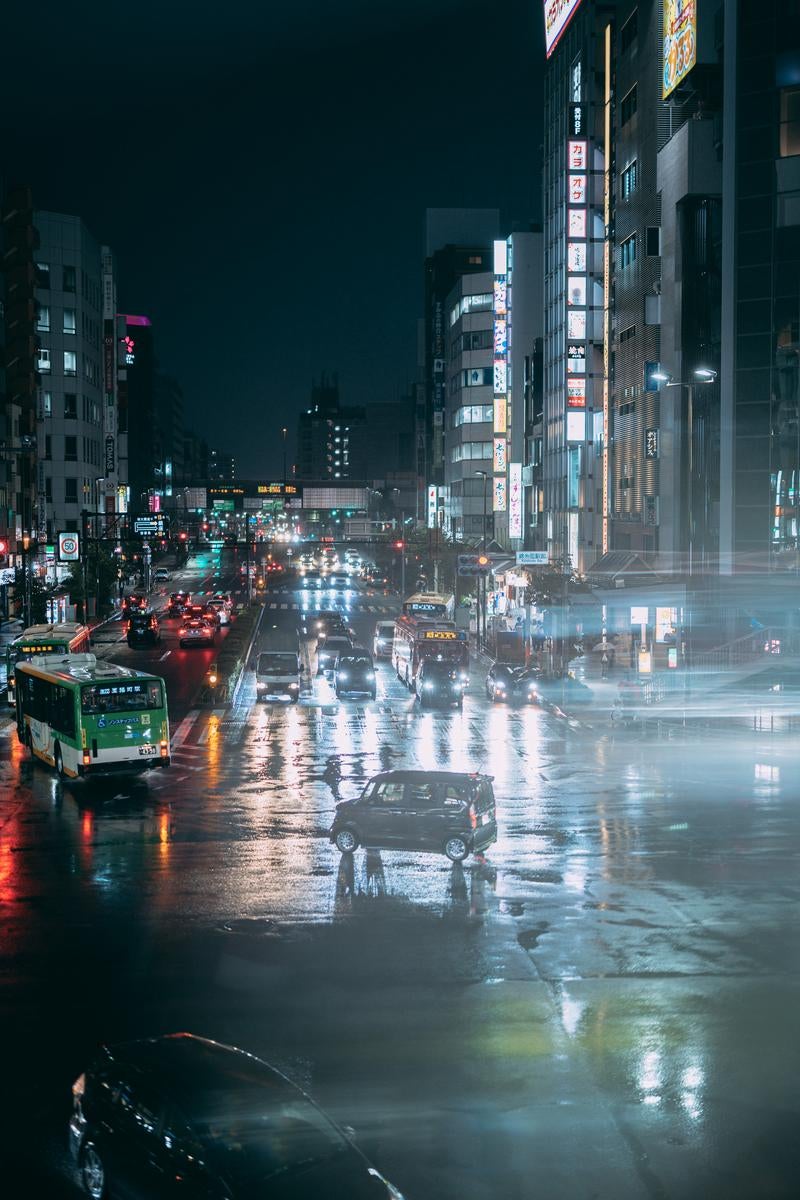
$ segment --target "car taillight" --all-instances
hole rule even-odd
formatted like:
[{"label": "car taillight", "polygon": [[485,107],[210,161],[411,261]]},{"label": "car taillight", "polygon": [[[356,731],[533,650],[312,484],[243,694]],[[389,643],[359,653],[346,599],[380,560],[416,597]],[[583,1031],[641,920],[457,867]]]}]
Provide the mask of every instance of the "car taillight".
[{"label": "car taillight", "polygon": [[469,808],[469,813],[470,825],[472,829],[477,828],[478,821],[477,816],[477,812],[474,803],[470,803]]},{"label": "car taillight", "polygon": [[168,745],[167,741],[161,741],[160,746],[160,753],[162,758],[166,758],[168,754]]},{"label": "car taillight", "polygon": [[75,1100],[78,1101],[82,1098],[85,1093],[86,1083],[86,1078],[85,1073],[81,1073],[74,1082],[72,1086],[72,1094]]}]

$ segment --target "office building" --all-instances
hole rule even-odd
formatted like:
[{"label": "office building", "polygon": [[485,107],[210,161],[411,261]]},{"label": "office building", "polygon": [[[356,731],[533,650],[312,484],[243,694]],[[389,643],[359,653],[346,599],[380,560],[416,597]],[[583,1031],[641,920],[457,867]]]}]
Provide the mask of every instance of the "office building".
[{"label": "office building", "polygon": [[108,251],[101,247],[79,217],[36,210],[33,220],[39,237],[36,255],[36,305],[37,369],[40,380],[38,422],[38,528],[49,544],[59,532],[81,530],[81,513],[93,513],[95,526],[106,509],[105,487],[106,461],[104,414],[104,315],[103,296],[104,262],[113,282],[113,264]]},{"label": "office building", "polygon": [[153,328],[148,316],[137,314],[119,314],[117,321],[117,355],[121,426],[128,435],[128,462],[131,512],[135,516],[158,510],[160,504],[159,493],[163,491],[163,475],[156,417],[156,365]]},{"label": "office building", "polygon": [[[37,414],[35,260],[37,241],[30,190],[20,187],[9,192],[2,205],[2,255],[4,290],[2,340],[4,344],[3,371],[0,377],[0,538],[4,545],[0,570],[7,571],[20,564],[25,539],[35,540],[39,533],[38,523],[36,457]],[[6,597],[8,584],[3,582],[2,593]]]},{"label": "office building", "polygon": [[495,209],[430,209],[426,213],[424,312],[420,352],[424,396],[421,415],[419,472],[423,486],[444,484],[445,478],[445,417],[449,334],[446,309],[449,295],[463,276],[492,270],[492,242],[499,234],[499,212]]},{"label": "office building", "polygon": [[323,376],[321,384],[313,384],[310,407],[298,418],[297,449],[297,475],[303,480],[364,480],[370,471],[365,433],[366,414],[364,407],[340,405],[338,383]]}]

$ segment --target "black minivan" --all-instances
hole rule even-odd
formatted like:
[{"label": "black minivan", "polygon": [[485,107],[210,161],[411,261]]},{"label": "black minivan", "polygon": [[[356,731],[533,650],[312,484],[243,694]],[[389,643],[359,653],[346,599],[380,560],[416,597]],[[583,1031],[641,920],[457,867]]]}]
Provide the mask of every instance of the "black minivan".
[{"label": "black minivan", "polygon": [[360,845],[384,849],[392,848],[442,852],[453,861],[462,861],[472,852],[483,851],[497,839],[495,801],[491,777],[487,775],[442,771],[397,770],[381,774],[371,779],[360,796],[355,800],[339,803],[329,837],[342,853],[351,853]]},{"label": "black minivan", "polygon": [[160,631],[158,619],[153,609],[148,607],[144,609],[131,610],[127,627],[127,644],[132,647],[139,645],[156,645],[160,640]]}]

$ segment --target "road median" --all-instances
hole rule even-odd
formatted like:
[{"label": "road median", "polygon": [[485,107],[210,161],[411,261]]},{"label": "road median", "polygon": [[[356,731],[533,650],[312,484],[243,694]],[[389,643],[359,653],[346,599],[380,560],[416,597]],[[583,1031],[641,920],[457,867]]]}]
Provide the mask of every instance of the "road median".
[{"label": "road median", "polygon": [[234,703],[238,694],[265,609],[262,602],[253,602],[239,613],[201,685],[198,701],[202,704]]}]

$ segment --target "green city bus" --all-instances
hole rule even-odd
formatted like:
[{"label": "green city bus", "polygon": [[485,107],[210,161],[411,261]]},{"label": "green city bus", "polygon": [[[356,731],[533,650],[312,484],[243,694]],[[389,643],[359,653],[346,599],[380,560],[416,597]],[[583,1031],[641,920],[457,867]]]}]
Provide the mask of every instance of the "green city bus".
[{"label": "green city bus", "polygon": [[145,771],[170,765],[169,728],[165,684],[161,678],[97,660],[92,653],[69,655],[43,655],[17,664],[16,706],[18,739],[33,756],[54,767],[60,777],[68,779]]},{"label": "green city bus", "polygon": [[15,708],[15,670],[17,662],[30,659],[34,656],[64,653],[82,653],[89,650],[90,642],[90,630],[86,625],[71,622],[49,624],[39,624],[28,627],[6,647],[6,684],[8,705]]}]

